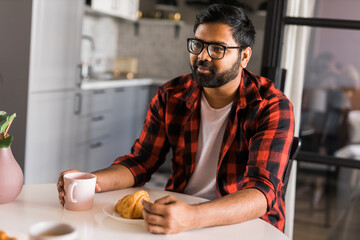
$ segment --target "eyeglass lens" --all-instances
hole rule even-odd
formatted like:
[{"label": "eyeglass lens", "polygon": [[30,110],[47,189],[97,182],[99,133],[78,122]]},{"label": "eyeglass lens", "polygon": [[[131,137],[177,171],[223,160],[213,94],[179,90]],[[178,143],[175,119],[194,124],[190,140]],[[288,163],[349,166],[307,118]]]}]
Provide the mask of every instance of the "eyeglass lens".
[{"label": "eyeglass lens", "polygon": [[[207,49],[209,56],[215,59],[219,59],[223,58],[225,52],[225,48],[223,46],[216,44],[208,44]],[[198,40],[194,39],[190,39],[188,43],[188,48],[190,52],[197,55],[201,53],[204,48],[204,43]]]}]

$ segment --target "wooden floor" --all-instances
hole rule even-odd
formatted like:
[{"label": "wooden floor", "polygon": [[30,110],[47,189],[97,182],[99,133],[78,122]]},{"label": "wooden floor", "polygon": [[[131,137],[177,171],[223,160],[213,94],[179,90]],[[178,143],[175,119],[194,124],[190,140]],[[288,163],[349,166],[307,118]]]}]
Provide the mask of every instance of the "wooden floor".
[{"label": "wooden floor", "polygon": [[[330,184],[327,191],[323,188],[320,192],[314,185],[316,185],[316,177],[306,181],[298,173],[298,178],[296,192],[294,226],[294,231],[293,240],[341,240],[360,239],[360,225],[353,220],[349,221],[347,217],[347,222],[343,221],[347,204],[341,209],[337,209],[337,198],[341,198],[343,196],[336,196],[336,180],[330,180]],[[346,223],[346,237],[334,236],[343,233],[338,233],[339,225],[338,227],[339,222]],[[358,227],[350,227],[354,225],[359,225]],[[324,186],[323,182],[318,185]]]},{"label": "wooden floor", "polygon": [[304,196],[299,196],[296,200],[295,214],[294,225],[294,231],[293,240],[324,240],[329,233],[332,223],[326,224],[326,210],[323,205],[325,205],[323,200],[319,203],[318,207],[315,208],[311,206],[312,199],[306,195]]}]

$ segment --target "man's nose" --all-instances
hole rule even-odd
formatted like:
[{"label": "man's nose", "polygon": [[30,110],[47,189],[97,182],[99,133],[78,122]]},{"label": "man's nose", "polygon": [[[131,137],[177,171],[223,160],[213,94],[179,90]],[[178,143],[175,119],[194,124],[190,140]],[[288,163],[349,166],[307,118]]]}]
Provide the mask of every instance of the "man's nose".
[{"label": "man's nose", "polygon": [[211,57],[209,55],[207,46],[204,46],[203,50],[202,51],[198,56],[199,59],[202,60],[206,60],[211,61]]}]

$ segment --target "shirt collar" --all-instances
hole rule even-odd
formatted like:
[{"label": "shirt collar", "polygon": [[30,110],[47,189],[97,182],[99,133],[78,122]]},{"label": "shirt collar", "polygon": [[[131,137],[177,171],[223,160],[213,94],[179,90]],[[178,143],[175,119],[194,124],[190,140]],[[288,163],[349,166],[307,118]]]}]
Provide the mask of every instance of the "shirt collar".
[{"label": "shirt collar", "polygon": [[198,100],[200,99],[201,93],[201,87],[198,86],[193,79],[193,75],[191,74],[189,74],[184,76],[185,83],[184,86],[184,90],[176,94],[175,97],[186,102],[186,105],[188,109],[191,109],[197,101]]},{"label": "shirt collar", "polygon": [[240,98],[239,99],[240,103],[239,105],[241,109],[247,108],[246,107],[246,106],[256,101],[260,101],[263,99],[262,98],[259,92],[260,81],[259,81],[258,77],[253,74],[246,69],[243,69],[241,83],[240,81],[239,94]]}]

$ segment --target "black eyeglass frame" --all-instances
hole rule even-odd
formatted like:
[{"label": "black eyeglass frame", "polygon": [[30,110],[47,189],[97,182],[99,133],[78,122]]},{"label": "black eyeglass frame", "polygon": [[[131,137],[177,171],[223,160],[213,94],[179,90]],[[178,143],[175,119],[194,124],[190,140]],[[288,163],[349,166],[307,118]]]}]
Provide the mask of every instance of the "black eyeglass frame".
[{"label": "black eyeglass frame", "polygon": [[[226,50],[227,49],[234,49],[238,48],[238,49],[242,50],[242,47],[240,46],[225,46],[221,44],[214,42],[208,42],[195,38],[187,38],[187,49],[191,54],[198,55],[204,50],[205,46],[206,43],[207,47],[207,50],[208,54],[212,59],[219,60],[223,58],[224,58]],[[224,49],[223,54],[224,55],[220,58],[212,57],[209,48],[210,45],[215,45],[220,46]],[[195,53],[192,51],[191,50],[189,45],[190,41],[195,41],[193,40],[200,41],[198,42],[202,43],[202,47],[199,53]]]}]

